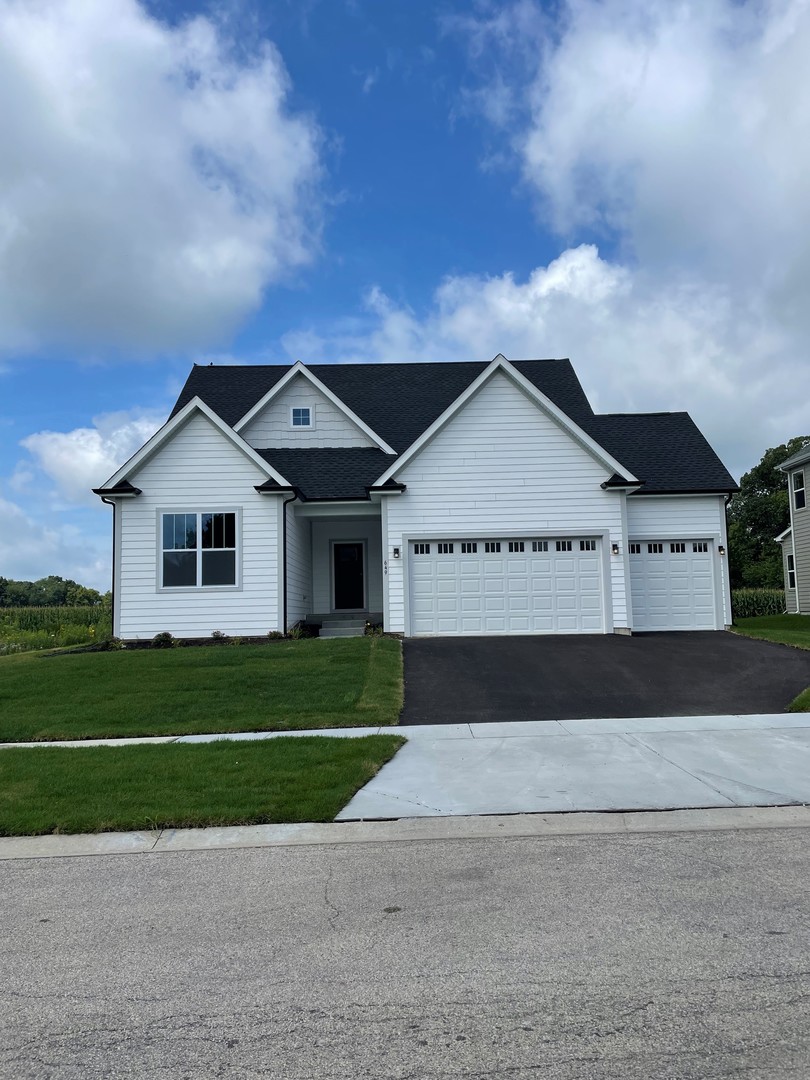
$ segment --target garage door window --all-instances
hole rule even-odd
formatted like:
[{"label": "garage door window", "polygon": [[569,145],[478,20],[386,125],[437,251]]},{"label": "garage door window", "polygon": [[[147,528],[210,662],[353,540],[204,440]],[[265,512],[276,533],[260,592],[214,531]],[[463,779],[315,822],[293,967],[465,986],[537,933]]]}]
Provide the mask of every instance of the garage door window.
[{"label": "garage door window", "polygon": [[485,553],[500,553],[501,549],[501,542],[485,542]]},{"label": "garage door window", "polygon": [[462,542],[461,547],[461,554],[473,554],[477,553],[477,542]]},{"label": "garage door window", "polygon": [[708,542],[694,542],[692,545],[692,549],[693,553],[708,553]]},{"label": "garage door window", "polygon": [[641,554],[641,545],[638,543],[631,543],[629,546],[629,554]]},{"label": "garage door window", "polygon": [[517,541],[513,542],[509,542],[509,553],[520,553],[524,552],[525,548],[523,541]]},{"label": "garage door window", "polygon": [[676,554],[681,554],[685,553],[686,549],[686,544],[682,542],[670,543],[670,549],[671,553]]},{"label": "garage door window", "polygon": [[596,540],[580,540],[580,551],[596,551]]},{"label": "garage door window", "polygon": [[659,543],[651,543],[647,545],[648,553],[651,554],[663,554],[663,544]]},{"label": "garage door window", "polygon": [[548,541],[532,541],[532,551],[536,553],[539,552],[548,552]]},{"label": "garage door window", "polygon": [[416,543],[414,546],[414,551],[416,555],[430,555],[430,544],[424,543]]},{"label": "garage door window", "polygon": [[557,540],[556,543],[556,550],[559,552],[572,550],[572,540]]}]

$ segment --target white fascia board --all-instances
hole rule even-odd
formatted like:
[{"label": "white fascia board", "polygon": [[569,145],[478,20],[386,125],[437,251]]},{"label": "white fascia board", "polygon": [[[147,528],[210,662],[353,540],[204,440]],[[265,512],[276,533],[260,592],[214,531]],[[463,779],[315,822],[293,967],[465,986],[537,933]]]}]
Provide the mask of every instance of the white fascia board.
[{"label": "white fascia board", "polygon": [[200,412],[239,450],[255,464],[267,476],[273,479],[282,486],[290,487],[289,482],[267,462],[205,403],[198,397],[194,397],[187,405],[158,430],[103,486],[111,487],[127,478],[135,470],[143,465],[188,422],[194,413]]},{"label": "white fascia board", "polygon": [[487,367],[412,445],[375,482],[374,487],[384,484],[413,459],[489,380],[497,371],[501,371],[542,410],[559,424],[576,441],[611,472],[622,475],[632,484],[640,484],[639,479],[613,457],[516,369],[502,354],[498,354]]},{"label": "white fascia board", "polygon": [[791,526],[788,526],[784,531],[774,538],[774,542],[781,542],[791,535],[792,531]]},{"label": "white fascia board", "polygon": [[810,461],[810,444],[806,445],[796,453],[787,459],[778,466],[778,469],[784,472],[788,472],[793,468],[806,463]]},{"label": "white fascia board", "polygon": [[240,432],[273,400],[277,397],[292,380],[299,375],[303,376],[355,425],[381,449],[386,453],[394,455],[396,451],[378,435],[335,394],[298,360],[283,377],[234,425],[234,431]]}]

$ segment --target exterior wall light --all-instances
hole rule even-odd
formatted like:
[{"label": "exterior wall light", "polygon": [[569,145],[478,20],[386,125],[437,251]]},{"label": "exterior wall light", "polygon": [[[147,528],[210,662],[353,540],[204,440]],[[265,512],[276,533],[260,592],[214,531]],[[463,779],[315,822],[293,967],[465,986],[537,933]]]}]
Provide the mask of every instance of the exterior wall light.
[{"label": "exterior wall light", "polygon": [[400,557],[400,548],[398,547],[394,547],[393,550],[393,558],[395,559],[399,559]]},{"label": "exterior wall light", "polygon": [[718,553],[720,556],[724,556],[726,552],[725,548],[722,544],[718,546]]},{"label": "exterior wall light", "polygon": [[611,549],[612,555],[617,556],[620,552],[619,545],[617,542],[612,542]]}]

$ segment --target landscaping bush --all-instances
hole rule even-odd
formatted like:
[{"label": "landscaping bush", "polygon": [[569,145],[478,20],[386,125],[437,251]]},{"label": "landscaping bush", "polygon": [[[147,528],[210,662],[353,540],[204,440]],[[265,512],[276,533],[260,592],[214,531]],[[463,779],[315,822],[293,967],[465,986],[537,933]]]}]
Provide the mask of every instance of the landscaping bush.
[{"label": "landscaping bush", "polygon": [[731,595],[732,603],[732,613],[734,619],[783,614],[786,609],[786,603],[784,590],[778,589],[753,588],[733,590]]}]

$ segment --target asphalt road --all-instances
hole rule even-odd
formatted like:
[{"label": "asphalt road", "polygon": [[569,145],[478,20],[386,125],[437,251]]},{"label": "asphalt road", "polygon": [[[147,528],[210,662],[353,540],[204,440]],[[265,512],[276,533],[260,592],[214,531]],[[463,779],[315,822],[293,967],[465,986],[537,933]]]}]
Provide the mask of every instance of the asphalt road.
[{"label": "asphalt road", "polygon": [[806,1078],[810,1072],[810,944],[808,940],[809,829],[766,831],[439,841],[57,859],[0,863],[3,932],[0,957],[0,1076],[23,1080],[115,1078],[324,1078],[570,1080],[689,1080]]},{"label": "asphalt road", "polygon": [[776,713],[785,711],[790,702],[810,684],[810,653],[787,646],[749,639],[732,633],[699,631],[614,635],[552,635],[481,637],[405,638],[404,643],[405,702],[400,721],[402,725],[611,718]]}]

